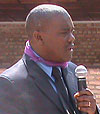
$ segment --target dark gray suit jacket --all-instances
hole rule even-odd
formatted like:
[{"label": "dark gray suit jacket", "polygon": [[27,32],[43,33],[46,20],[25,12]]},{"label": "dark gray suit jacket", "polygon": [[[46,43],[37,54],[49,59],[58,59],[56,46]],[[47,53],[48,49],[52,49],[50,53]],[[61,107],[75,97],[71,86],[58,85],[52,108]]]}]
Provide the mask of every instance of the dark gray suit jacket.
[{"label": "dark gray suit jacket", "polygon": [[[22,59],[20,60],[14,65],[10,68],[3,72],[0,76],[0,114],[65,114],[65,113],[62,106],[56,93],[50,84],[48,80],[48,76],[47,75],[36,63],[31,60],[29,56],[25,55],[24,55]],[[76,65],[70,62],[69,63],[67,70],[65,70],[65,74],[68,70],[68,74],[66,76],[66,80],[70,89],[71,95],[74,102],[74,98],[73,96],[77,91],[77,79],[74,74],[74,70],[76,67]]]}]

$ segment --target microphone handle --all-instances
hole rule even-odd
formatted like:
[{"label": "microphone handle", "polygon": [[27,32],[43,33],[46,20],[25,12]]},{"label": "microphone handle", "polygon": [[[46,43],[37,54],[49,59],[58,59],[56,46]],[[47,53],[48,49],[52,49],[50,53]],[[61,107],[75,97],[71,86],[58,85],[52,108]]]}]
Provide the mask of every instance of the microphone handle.
[{"label": "microphone handle", "polygon": [[87,88],[86,82],[86,78],[78,78],[78,89],[79,91],[83,90]]},{"label": "microphone handle", "polygon": [[[78,78],[78,90],[80,91],[87,88],[86,82],[86,78]],[[86,113],[81,111],[81,114],[88,114]]]}]

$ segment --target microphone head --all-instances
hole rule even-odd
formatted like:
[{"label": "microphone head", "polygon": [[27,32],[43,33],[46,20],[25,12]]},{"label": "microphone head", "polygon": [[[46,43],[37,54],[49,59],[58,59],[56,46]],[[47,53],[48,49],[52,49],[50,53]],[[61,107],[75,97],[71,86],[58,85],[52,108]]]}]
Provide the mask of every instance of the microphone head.
[{"label": "microphone head", "polygon": [[85,66],[81,65],[77,66],[75,70],[75,74],[77,77],[78,78],[86,78],[88,70],[87,72],[87,70]]}]

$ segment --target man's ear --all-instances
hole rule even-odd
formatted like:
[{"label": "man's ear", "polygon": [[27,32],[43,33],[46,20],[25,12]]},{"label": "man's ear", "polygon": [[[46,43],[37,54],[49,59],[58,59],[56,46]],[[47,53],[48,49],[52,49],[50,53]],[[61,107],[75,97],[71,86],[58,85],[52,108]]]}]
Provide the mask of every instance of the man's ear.
[{"label": "man's ear", "polygon": [[41,32],[35,31],[34,30],[33,37],[36,42],[41,42],[42,44],[43,40],[42,37],[40,33]]}]

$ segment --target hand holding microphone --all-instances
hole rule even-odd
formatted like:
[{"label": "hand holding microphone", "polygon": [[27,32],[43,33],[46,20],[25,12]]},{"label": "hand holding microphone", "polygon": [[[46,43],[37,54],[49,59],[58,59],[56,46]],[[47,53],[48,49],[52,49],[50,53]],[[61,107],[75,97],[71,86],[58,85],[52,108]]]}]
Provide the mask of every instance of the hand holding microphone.
[{"label": "hand holding microphone", "polygon": [[81,111],[81,114],[95,114],[96,110],[96,101],[94,97],[92,92],[88,89],[86,83],[86,79],[87,73],[88,73],[86,68],[82,65],[79,65],[75,70],[75,74],[77,78],[78,82],[78,88],[79,92],[78,92],[73,96],[76,98],[77,102],[78,109]]},{"label": "hand holding microphone", "polygon": [[79,91],[83,90],[87,88],[86,82],[87,70],[83,65],[79,65],[75,70],[75,73],[77,77],[78,81],[78,89]]}]

